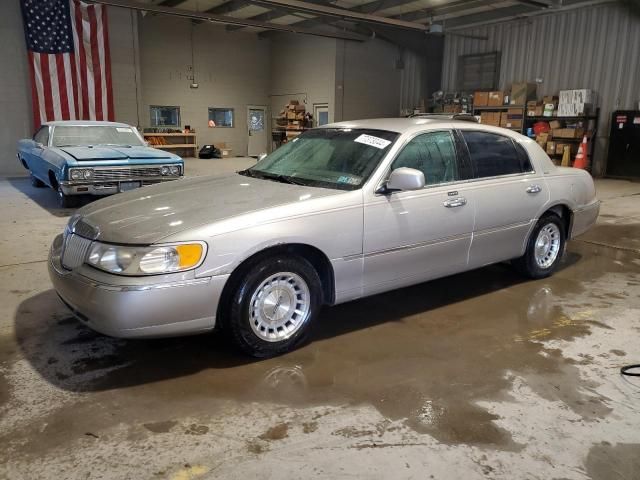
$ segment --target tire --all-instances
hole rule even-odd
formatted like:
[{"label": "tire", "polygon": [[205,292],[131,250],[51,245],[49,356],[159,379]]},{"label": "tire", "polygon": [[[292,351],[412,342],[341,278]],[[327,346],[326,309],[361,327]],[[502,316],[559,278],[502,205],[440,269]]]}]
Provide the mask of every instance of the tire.
[{"label": "tire", "polygon": [[[540,218],[536,224],[528,240],[527,246],[524,256],[512,261],[516,269],[522,274],[533,279],[540,279],[550,276],[557,268],[564,254],[566,245],[566,235],[565,228],[561,219],[556,214],[549,214]],[[538,243],[539,248],[535,247]]]},{"label": "tire", "polygon": [[74,196],[70,196],[63,193],[62,187],[58,184],[57,190],[58,204],[60,208],[73,208],[77,206],[77,200]]},{"label": "tire", "polygon": [[31,185],[36,188],[42,188],[45,186],[44,182],[43,182],[33,175],[34,174],[30,172],[30,175]]},{"label": "tire", "polygon": [[224,329],[239,349],[251,356],[265,358],[279,355],[294,349],[305,340],[322,304],[322,287],[320,279],[314,267],[306,260],[298,256],[283,256],[279,255],[259,261],[240,280],[231,294],[232,300],[222,320]]}]

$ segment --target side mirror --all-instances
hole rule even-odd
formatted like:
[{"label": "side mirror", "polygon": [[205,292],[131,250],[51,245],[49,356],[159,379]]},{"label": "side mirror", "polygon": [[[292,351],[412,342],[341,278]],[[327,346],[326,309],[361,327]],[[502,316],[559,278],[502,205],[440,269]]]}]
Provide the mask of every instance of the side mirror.
[{"label": "side mirror", "polygon": [[414,168],[401,167],[392,171],[386,183],[377,193],[390,193],[396,191],[409,191],[422,189],[425,185],[425,180],[423,172]]},{"label": "side mirror", "polygon": [[262,154],[258,155],[257,160],[258,162],[262,160],[266,157],[267,157],[267,154],[265,153],[260,153]]}]

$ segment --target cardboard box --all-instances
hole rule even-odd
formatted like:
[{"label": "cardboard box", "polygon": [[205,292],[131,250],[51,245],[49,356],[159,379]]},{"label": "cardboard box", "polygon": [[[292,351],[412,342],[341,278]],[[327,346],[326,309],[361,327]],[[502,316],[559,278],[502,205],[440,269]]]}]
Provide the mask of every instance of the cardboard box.
[{"label": "cardboard box", "polygon": [[559,104],[595,104],[595,95],[593,91],[589,89],[576,89],[574,90],[563,90],[559,92]]},{"label": "cardboard box", "polygon": [[473,97],[474,106],[487,106],[488,104],[488,100],[489,92],[484,92],[478,91],[474,93],[474,99]]},{"label": "cardboard box", "polygon": [[295,111],[288,111],[286,117],[289,120],[294,120],[296,119],[296,115]]},{"label": "cardboard box", "polygon": [[546,153],[549,154],[555,154],[557,142],[553,141],[548,141],[547,144],[546,149]]},{"label": "cardboard box", "polygon": [[488,106],[502,106],[504,103],[504,92],[500,91],[496,91],[492,92],[488,92]]},{"label": "cardboard box", "polygon": [[536,108],[536,107],[541,103],[535,100],[531,100],[526,103],[527,110],[532,110]]},{"label": "cardboard box", "polygon": [[507,128],[522,128],[523,122],[523,111],[520,109],[511,109],[511,108],[506,111],[501,113],[501,119],[500,126]]},{"label": "cardboard box", "polygon": [[550,135],[547,133],[540,133],[540,134],[536,136],[536,143],[538,143],[543,149],[545,148],[547,143],[550,139]]},{"label": "cardboard box", "polygon": [[559,129],[562,127],[561,122],[560,122],[556,120],[553,120],[549,122],[549,125],[552,130],[555,129]]},{"label": "cardboard box", "polygon": [[535,100],[537,96],[537,84],[533,83],[514,83],[511,88],[510,105],[526,105],[529,100]]},{"label": "cardboard box", "polygon": [[584,129],[578,128],[563,128],[559,129],[552,129],[554,139],[555,138],[570,138],[568,139],[581,138],[584,134]]},{"label": "cardboard box", "polygon": [[459,104],[454,104],[452,105],[445,105],[444,108],[444,112],[447,113],[461,113],[462,111],[462,106]]},{"label": "cardboard box", "polygon": [[305,105],[299,104],[294,106],[294,110],[297,112],[305,112],[306,108],[305,109]]},{"label": "cardboard box", "polygon": [[483,124],[495,126],[500,126],[501,118],[501,112],[481,112],[481,123]]},{"label": "cardboard box", "polygon": [[295,99],[291,99],[289,102],[289,105],[293,105],[294,106],[299,105],[299,101]]},{"label": "cardboard box", "polygon": [[543,96],[543,104],[553,104],[557,105],[559,100],[557,96],[552,96],[546,95],[548,96]]},{"label": "cardboard box", "polygon": [[560,103],[558,106],[558,116],[561,117],[584,116],[589,114],[592,110],[592,104],[586,103]]}]

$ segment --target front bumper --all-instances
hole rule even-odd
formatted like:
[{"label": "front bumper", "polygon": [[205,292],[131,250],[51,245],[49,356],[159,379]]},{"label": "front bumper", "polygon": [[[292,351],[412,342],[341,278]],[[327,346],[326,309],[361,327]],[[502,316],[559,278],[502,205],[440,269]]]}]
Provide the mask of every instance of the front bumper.
[{"label": "front bumper", "polygon": [[600,200],[595,200],[594,202],[579,209],[573,210],[573,218],[570,238],[574,238],[586,232],[596,221],[599,214],[600,206]]},{"label": "front bumper", "polygon": [[125,338],[137,337],[142,338],[186,335],[199,333],[214,329],[215,317],[219,300],[228,275],[201,278],[162,283],[155,283],[158,277],[145,277],[148,283],[133,285],[118,284],[119,277],[113,274],[113,283],[98,282],[75,271],[66,270],[61,264],[62,236],[58,236],[50,251],[48,264],[49,274],[54,287],[60,297],[78,319],[92,329],[110,336]]},{"label": "front bumper", "polygon": [[61,181],[60,184],[62,190],[65,195],[110,195],[121,192],[121,183],[139,182],[141,187],[169,181],[178,180],[183,177],[174,176],[168,177],[145,178],[143,179],[138,178],[128,179],[124,179],[87,182],[79,181]]}]

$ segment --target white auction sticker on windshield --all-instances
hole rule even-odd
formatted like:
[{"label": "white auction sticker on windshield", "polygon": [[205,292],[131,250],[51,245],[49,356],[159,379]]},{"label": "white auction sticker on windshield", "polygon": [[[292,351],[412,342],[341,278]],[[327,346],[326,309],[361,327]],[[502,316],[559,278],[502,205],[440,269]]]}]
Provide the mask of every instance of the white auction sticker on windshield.
[{"label": "white auction sticker on windshield", "polygon": [[132,129],[130,128],[120,127],[116,127],[117,132],[122,133],[131,133],[132,131]]},{"label": "white auction sticker on windshield", "polygon": [[353,141],[371,146],[379,149],[383,149],[387,147],[392,141],[387,140],[377,137],[365,134],[362,134]]}]

